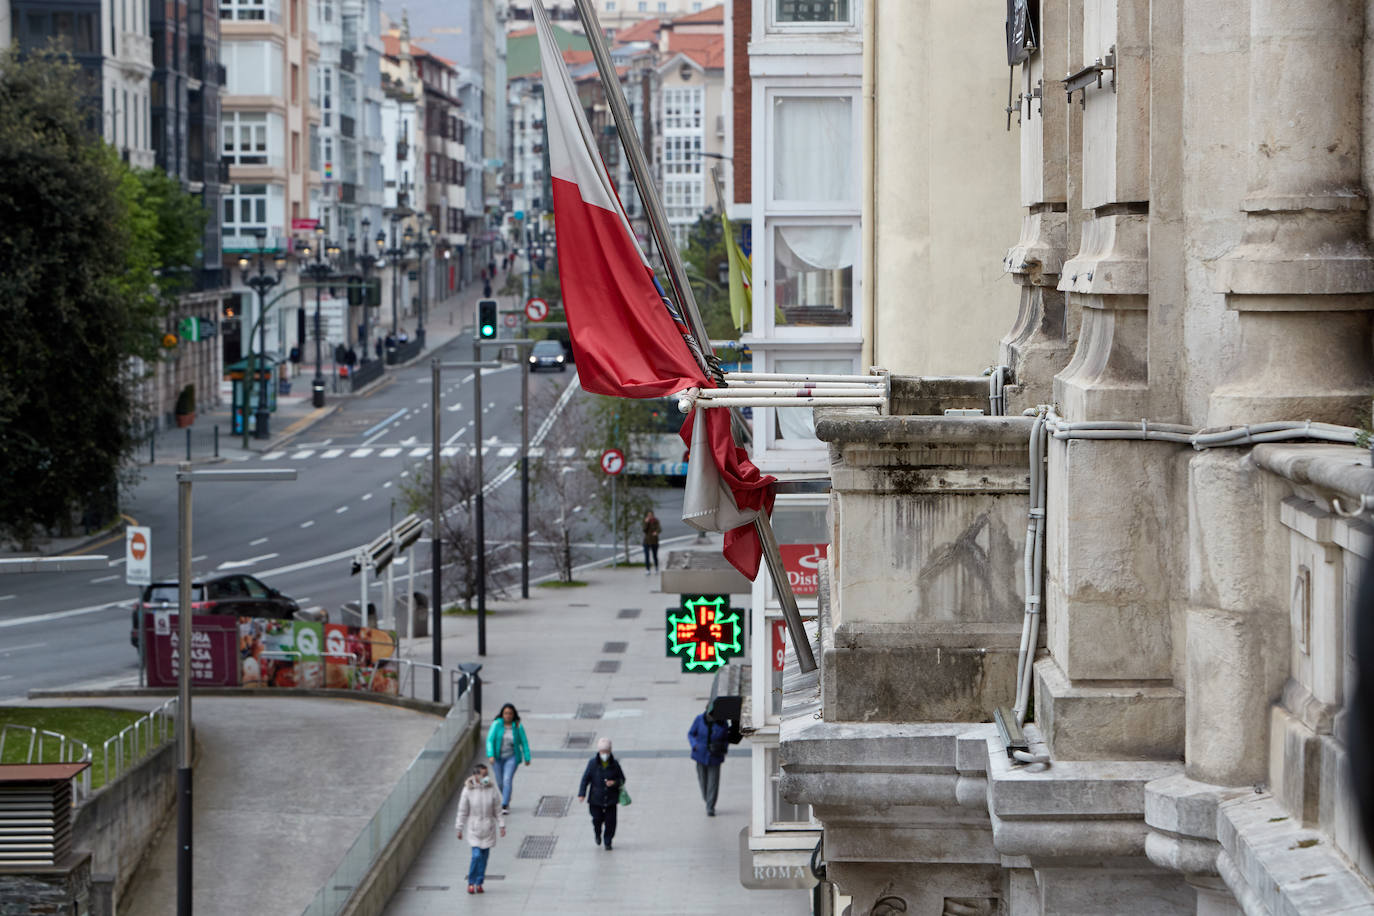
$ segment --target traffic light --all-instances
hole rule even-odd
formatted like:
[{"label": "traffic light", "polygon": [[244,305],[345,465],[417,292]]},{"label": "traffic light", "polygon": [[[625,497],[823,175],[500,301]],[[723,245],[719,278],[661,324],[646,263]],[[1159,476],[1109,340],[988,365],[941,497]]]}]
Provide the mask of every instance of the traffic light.
[{"label": "traffic light", "polygon": [[497,301],[493,299],[481,299],[478,304],[478,336],[482,339],[492,339],[496,337],[497,329]]}]

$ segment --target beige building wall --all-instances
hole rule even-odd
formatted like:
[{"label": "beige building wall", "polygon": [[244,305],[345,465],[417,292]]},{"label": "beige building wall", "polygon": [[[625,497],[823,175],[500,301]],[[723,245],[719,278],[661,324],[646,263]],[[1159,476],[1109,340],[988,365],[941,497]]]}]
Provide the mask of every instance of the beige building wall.
[{"label": "beige building wall", "polygon": [[872,74],[873,108],[872,131],[863,144],[868,175],[862,207],[870,282],[864,297],[871,329],[863,362],[910,374],[976,374],[995,361],[996,344],[1016,316],[1016,293],[1008,288],[998,265],[1022,218],[1018,206],[1019,157],[1016,136],[1005,131],[1006,61],[1001,39],[1007,5],[996,0],[950,3],[868,0],[865,14],[877,22],[865,37],[865,69]]}]

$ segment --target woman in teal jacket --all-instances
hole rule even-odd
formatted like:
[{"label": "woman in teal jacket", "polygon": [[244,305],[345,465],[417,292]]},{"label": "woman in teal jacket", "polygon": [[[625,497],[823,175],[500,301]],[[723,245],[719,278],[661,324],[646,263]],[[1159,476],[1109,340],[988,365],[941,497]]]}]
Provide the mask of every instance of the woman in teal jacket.
[{"label": "woman in teal jacket", "polygon": [[502,812],[508,813],[516,768],[522,760],[528,767],[531,757],[528,741],[517,711],[513,704],[505,703],[490,728],[486,740],[486,747],[492,770],[499,778],[502,794]]}]

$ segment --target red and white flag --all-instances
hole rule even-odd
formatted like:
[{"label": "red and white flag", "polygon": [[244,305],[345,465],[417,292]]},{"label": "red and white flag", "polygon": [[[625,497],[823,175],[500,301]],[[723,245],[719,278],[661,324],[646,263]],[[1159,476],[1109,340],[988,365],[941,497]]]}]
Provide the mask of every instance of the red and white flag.
[{"label": "red and white flag", "polygon": [[[690,387],[715,387],[696,360],[665,303],[603,163],[542,3],[535,0],[533,7],[540,51],[560,279],[564,307],[581,384],[587,392],[620,397],[662,397]],[[699,409],[682,430],[691,455],[687,492],[684,497],[684,520],[701,530],[725,532],[725,557],[751,580],[756,576],[762,551],[751,524],[759,510],[771,510],[774,478],[763,476],[732,439],[728,411]]]}]

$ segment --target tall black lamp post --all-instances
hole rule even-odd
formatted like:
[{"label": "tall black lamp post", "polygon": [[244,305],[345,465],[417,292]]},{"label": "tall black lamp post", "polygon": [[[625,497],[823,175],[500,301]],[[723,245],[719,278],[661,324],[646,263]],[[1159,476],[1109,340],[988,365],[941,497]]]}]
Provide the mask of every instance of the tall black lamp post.
[{"label": "tall black lamp post", "polygon": [[425,270],[424,259],[427,252],[434,248],[438,230],[431,226],[425,231],[422,224],[427,220],[427,214],[421,214],[422,231],[419,236],[410,246],[417,256],[418,261],[417,272],[419,279],[419,298],[417,320],[416,338],[423,348],[425,337],[424,319],[426,308],[426,301],[429,285],[425,281]]},{"label": "tall black lamp post", "polygon": [[[266,293],[281,282],[285,259],[274,250],[270,252],[276,269],[275,275],[267,271],[268,252],[265,248],[265,232],[258,232],[257,237],[257,251],[252,261],[247,257],[241,257],[239,262],[245,284],[257,293],[259,301],[258,321],[259,327],[259,355],[266,358],[265,330]],[[270,436],[267,386],[265,380],[259,386],[258,406],[255,415],[254,438],[264,439]],[[244,421],[246,425],[248,395],[257,373],[250,369],[245,375],[245,398]],[[256,273],[249,269],[254,263],[256,267]]]},{"label": "tall black lamp post", "polygon": [[322,368],[321,296],[323,283],[334,275],[331,260],[339,254],[338,247],[326,241],[324,227],[317,227],[313,259],[310,245],[300,248],[300,273],[311,280],[316,290],[316,297],[313,332],[315,341],[315,375],[312,384],[312,404],[316,407],[323,407],[325,403],[325,384]]},{"label": "tall black lamp post", "polygon": [[366,217],[361,220],[361,234],[362,250],[357,249],[357,238],[350,233],[349,240],[350,257],[353,261],[355,266],[361,268],[362,292],[362,315],[361,338],[358,345],[360,363],[368,362],[371,295],[371,288],[368,282],[369,271],[380,260],[371,253],[371,241],[369,237],[371,221]]}]

